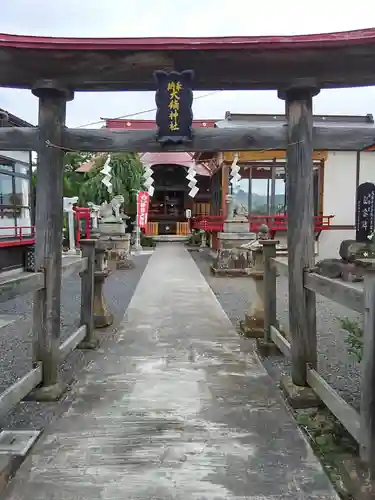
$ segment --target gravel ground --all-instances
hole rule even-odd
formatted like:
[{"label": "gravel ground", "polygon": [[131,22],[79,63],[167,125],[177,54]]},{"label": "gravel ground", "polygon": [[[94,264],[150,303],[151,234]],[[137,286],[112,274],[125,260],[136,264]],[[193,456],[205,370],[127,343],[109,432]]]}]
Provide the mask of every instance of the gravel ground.
[{"label": "gravel ground", "polygon": [[[318,371],[340,394],[350,404],[359,410],[360,396],[360,371],[358,363],[348,355],[345,341],[346,333],[341,330],[338,318],[347,317],[353,319],[362,320],[361,316],[329,300],[317,296],[318,361]],[[244,314],[248,310],[255,295],[255,286],[252,278],[235,278],[215,277],[211,275],[209,268],[211,261],[207,252],[192,252],[192,256],[230,319],[235,326],[237,321],[244,318]],[[277,308],[279,322],[288,328],[288,286],[287,279],[283,277],[278,277],[278,301]],[[283,355],[263,358],[264,365],[272,376],[278,381],[281,374],[289,372],[289,363]]]},{"label": "gravel ground", "polygon": [[[10,314],[17,317],[16,321],[0,329],[0,350],[1,354],[0,373],[0,390],[2,391],[8,387],[31,368],[31,344],[32,306],[33,294],[28,295],[0,304],[0,314]],[[98,331],[102,341],[114,335],[122,319],[136,287],[149,259],[149,255],[139,255],[133,257],[136,267],[130,270],[114,271],[106,280],[104,292],[109,309],[114,315],[114,323],[111,327]],[[0,428],[37,429],[43,429],[53,416],[58,414],[63,410],[64,402],[52,403],[39,403],[23,401],[10,413],[0,421]],[[65,339],[79,327],[80,294],[80,280],[78,275],[66,278],[63,282],[62,292],[61,341]],[[90,361],[92,354],[88,351],[82,351],[76,350],[69,355],[62,366],[61,372],[64,380],[70,383],[82,367]]]}]

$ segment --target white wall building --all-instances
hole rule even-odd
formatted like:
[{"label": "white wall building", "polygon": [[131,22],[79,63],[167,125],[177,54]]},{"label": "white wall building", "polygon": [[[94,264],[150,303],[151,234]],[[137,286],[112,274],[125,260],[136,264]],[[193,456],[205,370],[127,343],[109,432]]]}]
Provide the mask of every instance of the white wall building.
[{"label": "white wall building", "polygon": [[[32,219],[31,185],[32,163],[31,152],[9,151],[0,151],[0,270],[16,267],[23,265],[27,246],[33,243],[34,238],[33,234]],[[0,116],[8,116],[2,120],[2,126],[31,127],[32,125],[6,111],[0,109]]]},{"label": "white wall building", "polygon": [[332,230],[322,231],[319,240],[319,258],[334,257],[338,257],[338,251],[341,241],[345,239],[355,239],[356,190],[358,185],[367,182],[375,183],[375,152],[368,152],[364,151],[356,152],[334,151],[328,153],[328,157],[324,166],[324,183],[323,210],[324,214],[334,215],[332,222],[333,227]]},{"label": "white wall building", "polygon": [[[362,143],[358,139],[358,151],[314,151],[314,210],[315,216],[333,216],[330,222],[330,227],[316,232],[316,247],[317,259],[339,257],[339,249],[341,241],[345,239],[355,239],[356,193],[358,185],[367,182],[375,183],[375,151],[365,151]],[[255,151],[239,152],[238,164],[241,168],[241,174],[244,179],[248,177],[250,170],[249,190],[254,192],[254,186],[258,179],[268,179],[269,191],[266,215],[276,216],[278,207],[271,202],[275,195],[275,179],[285,179],[285,150],[269,150],[265,151]],[[227,112],[224,120],[216,122],[216,126],[220,128],[257,126],[262,127],[271,127],[277,124],[286,124],[285,115],[262,115],[234,114]],[[314,116],[314,125],[329,127],[344,127],[349,128],[364,127],[368,129],[367,138],[373,134],[375,143],[375,124],[372,115],[358,116],[328,116]],[[234,157],[234,153],[225,152],[205,158],[206,161],[214,161],[219,168],[227,167],[227,174]],[[282,242],[286,242],[286,231],[278,231],[274,236]],[[259,214],[252,204],[249,196],[249,214],[254,215]],[[271,225],[273,220],[268,219]],[[224,201],[222,207],[223,214],[224,206]]]}]

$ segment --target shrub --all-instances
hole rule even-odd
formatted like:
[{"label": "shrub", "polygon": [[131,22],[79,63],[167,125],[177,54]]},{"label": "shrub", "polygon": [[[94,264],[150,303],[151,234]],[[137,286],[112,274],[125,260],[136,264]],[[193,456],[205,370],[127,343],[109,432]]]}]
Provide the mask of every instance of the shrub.
[{"label": "shrub", "polygon": [[344,330],[348,332],[347,338],[345,340],[348,349],[348,353],[358,362],[360,363],[362,359],[363,353],[363,330],[358,322],[354,320],[348,318],[340,319],[341,327]]},{"label": "shrub", "polygon": [[141,247],[155,247],[156,245],[156,244],[152,237],[148,236],[145,236],[142,232],[140,240]]},{"label": "shrub", "polygon": [[195,246],[199,246],[201,243],[201,239],[202,239],[200,231],[196,231],[192,233],[186,243],[188,245]]}]

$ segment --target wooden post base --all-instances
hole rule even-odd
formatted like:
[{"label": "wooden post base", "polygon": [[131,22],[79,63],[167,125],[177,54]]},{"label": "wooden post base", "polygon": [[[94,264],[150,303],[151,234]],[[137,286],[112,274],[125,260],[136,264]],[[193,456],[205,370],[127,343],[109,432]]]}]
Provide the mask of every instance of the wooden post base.
[{"label": "wooden post base", "polygon": [[244,320],[239,322],[239,327],[242,333],[245,337],[254,339],[263,338],[264,334],[264,316],[255,314],[251,316],[246,314]]},{"label": "wooden post base", "polygon": [[99,345],[99,340],[97,339],[93,339],[91,340],[84,340],[78,344],[77,349],[86,350],[95,350]]},{"label": "wooden post base", "polygon": [[239,323],[243,335],[249,338],[260,338],[264,337],[264,303],[263,299],[264,293],[264,275],[263,271],[253,270],[250,276],[254,279],[256,288],[256,298],[252,304],[249,312],[245,316],[245,320]]},{"label": "wooden post base", "polygon": [[270,341],[270,342],[265,341],[264,338],[257,338],[256,341],[256,346],[258,351],[261,356],[266,357],[280,355],[280,351],[274,342]]},{"label": "wooden post base", "polygon": [[34,389],[25,399],[29,401],[45,402],[49,402],[58,401],[64,394],[68,386],[62,381],[58,381],[56,384],[48,386],[41,386]]},{"label": "wooden post base", "polygon": [[286,375],[283,375],[280,380],[280,386],[285,396],[287,401],[293,409],[304,409],[309,408],[318,407],[322,405],[322,401],[320,399],[310,387],[306,386],[298,386],[293,383],[291,377]]}]

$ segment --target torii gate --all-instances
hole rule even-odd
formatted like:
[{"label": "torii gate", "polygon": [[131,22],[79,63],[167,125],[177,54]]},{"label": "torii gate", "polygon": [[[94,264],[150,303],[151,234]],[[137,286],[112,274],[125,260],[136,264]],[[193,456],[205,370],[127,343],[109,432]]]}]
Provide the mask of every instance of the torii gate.
[{"label": "torii gate", "polygon": [[[60,309],[63,151],[72,150],[108,152],[123,151],[141,152],[168,151],[236,151],[274,149],[286,149],[288,172],[286,186],[288,201],[289,299],[290,330],[292,335],[293,382],[301,386],[306,385],[306,364],[316,365],[315,294],[303,288],[304,270],[313,267],[313,149],[336,150],[360,150],[375,144],[375,131],[373,126],[346,128],[312,127],[312,101],[321,89],[371,85],[375,85],[375,29],[341,33],[300,36],[201,38],[83,39],[0,35],[0,55],[1,61],[0,86],[29,89],[39,98],[39,123],[37,128],[0,128],[0,150],[36,150],[39,158],[36,215],[36,269],[42,268],[47,261],[48,297],[43,311],[35,307],[35,315],[45,330],[47,353],[56,351],[60,328]],[[287,126],[279,125],[268,127],[253,126],[246,129],[196,129],[191,144],[165,145],[158,143],[153,130],[137,131],[98,129],[69,129],[65,127],[66,102],[73,99],[75,91],[155,91],[154,70],[185,70],[195,70],[194,90],[231,90],[274,89],[285,102]],[[45,383],[56,384],[58,373],[44,373]]]}]

